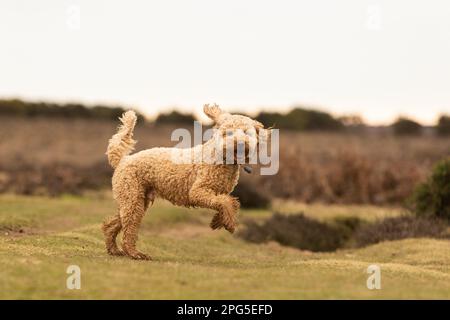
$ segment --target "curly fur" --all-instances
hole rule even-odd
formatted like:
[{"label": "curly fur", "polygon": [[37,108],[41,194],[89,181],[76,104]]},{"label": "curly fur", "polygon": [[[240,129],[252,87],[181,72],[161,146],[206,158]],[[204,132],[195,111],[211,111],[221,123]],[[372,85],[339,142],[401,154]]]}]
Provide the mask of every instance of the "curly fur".
[{"label": "curly fur", "polygon": [[[219,229],[223,227],[232,234],[236,226],[236,219],[239,208],[239,201],[230,194],[238,182],[240,165],[235,163],[229,164],[218,164],[193,161],[186,163],[173,162],[174,151],[180,154],[189,154],[196,159],[203,157],[205,153],[217,152],[217,137],[224,134],[226,130],[238,129],[247,130],[251,128],[261,129],[263,126],[258,122],[244,116],[225,113],[216,105],[204,105],[204,113],[215,122],[218,134],[204,144],[188,149],[164,148],[153,148],[130,155],[134,147],[133,132],[137,117],[133,111],[127,111],[120,119],[122,123],[117,132],[110,140],[106,154],[111,165],[115,169],[112,181],[113,196],[118,206],[118,213],[103,223],[103,229],[107,251],[110,255],[125,255],[135,259],[151,259],[136,249],[136,245],[139,226],[147,208],[151,205],[156,197],[163,198],[178,206],[208,208],[216,211],[210,225],[212,229]],[[118,247],[116,241],[117,235],[123,230],[122,251]],[[249,137],[241,135],[233,137],[234,141],[241,140],[248,144]]]}]

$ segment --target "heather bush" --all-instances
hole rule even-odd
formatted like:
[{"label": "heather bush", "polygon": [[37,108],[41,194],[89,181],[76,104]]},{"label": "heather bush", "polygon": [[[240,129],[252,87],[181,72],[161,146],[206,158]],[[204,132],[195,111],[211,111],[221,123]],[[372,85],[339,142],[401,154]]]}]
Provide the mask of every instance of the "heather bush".
[{"label": "heather bush", "polygon": [[343,238],[340,234],[337,229],[316,220],[309,218],[302,214],[286,215],[275,213],[263,223],[259,224],[251,220],[243,221],[246,228],[238,233],[238,236],[250,242],[259,243],[263,243],[269,241],[275,241],[283,245],[294,247],[304,250],[317,251],[334,251],[342,245]]},{"label": "heather bush", "polygon": [[303,250],[318,251],[334,251],[341,248],[363,247],[381,242],[421,237],[434,238],[448,238],[448,224],[445,220],[434,218],[426,218],[407,215],[396,217],[389,217],[373,222],[363,222],[355,217],[337,218],[326,223],[307,217],[301,213],[288,215],[276,213],[262,223],[251,220],[245,220],[243,229],[238,232],[238,236],[247,241],[255,243],[264,243],[270,241],[275,241],[282,245],[293,247]]},{"label": "heather bush", "polygon": [[413,194],[410,200],[411,206],[414,212],[421,216],[429,216],[443,218],[450,220],[450,157],[438,163],[433,169],[431,175],[426,182],[419,184]]},{"label": "heather bush", "polygon": [[258,188],[255,182],[252,182],[242,179],[235,188],[231,195],[238,197],[242,208],[255,209],[264,209],[270,207],[270,197],[267,196],[265,192],[261,192]]},{"label": "heather bush", "polygon": [[445,221],[436,218],[431,219],[422,217],[409,216],[405,216],[386,218],[380,221],[371,224],[367,224],[358,229],[355,233],[354,238],[354,242],[355,246],[360,247],[378,243],[384,241],[401,240],[399,239],[424,237],[433,238],[437,238],[446,237],[445,233],[448,225]]}]

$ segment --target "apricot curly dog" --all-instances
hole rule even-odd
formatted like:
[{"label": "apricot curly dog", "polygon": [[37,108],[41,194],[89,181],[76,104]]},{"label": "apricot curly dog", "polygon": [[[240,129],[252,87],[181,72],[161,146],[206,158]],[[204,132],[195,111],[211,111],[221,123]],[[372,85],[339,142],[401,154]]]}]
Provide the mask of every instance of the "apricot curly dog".
[{"label": "apricot curly dog", "polygon": [[[134,148],[136,141],[132,139],[137,117],[133,111],[126,111],[120,119],[122,123],[117,132],[109,141],[107,152],[109,162],[115,170],[112,180],[113,196],[118,205],[118,213],[103,223],[103,229],[107,251],[111,255],[125,255],[134,259],[150,259],[150,257],[140,252],[136,248],[139,227],[145,212],[151,203],[158,197],[165,199],[176,205],[187,207],[209,208],[216,211],[210,225],[212,229],[218,229],[223,227],[232,234],[236,228],[236,218],[240,205],[238,200],[230,195],[238,181],[240,168],[234,152],[234,162],[226,162],[214,163],[210,161],[197,161],[204,158],[206,154],[214,156],[227,154],[226,147],[230,140],[235,144],[244,143],[247,152],[250,144],[258,140],[259,133],[263,127],[261,123],[244,116],[225,113],[216,105],[204,105],[204,113],[215,122],[215,130],[212,138],[203,144],[189,149],[171,148],[153,148],[129,155]],[[122,251],[118,247],[116,243],[117,234],[123,230]],[[195,160],[184,162],[178,160],[187,155],[191,156]],[[244,133],[249,131],[257,134]]]}]

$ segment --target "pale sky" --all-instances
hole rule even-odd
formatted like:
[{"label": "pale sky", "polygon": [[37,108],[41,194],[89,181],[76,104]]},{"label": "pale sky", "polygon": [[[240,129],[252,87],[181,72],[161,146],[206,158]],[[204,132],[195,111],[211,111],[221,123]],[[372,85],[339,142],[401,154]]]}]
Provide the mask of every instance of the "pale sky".
[{"label": "pale sky", "polygon": [[66,0],[0,0],[0,98],[17,97],[30,100],[79,101],[85,103],[120,104],[136,108],[150,115],[173,108],[198,113],[205,102],[216,102],[226,109],[253,113],[262,109],[284,111],[297,104],[316,106],[337,115],[359,113],[371,124],[391,122],[398,114],[412,117],[426,124],[434,123],[439,113],[450,113],[450,0],[308,0],[162,0],[158,1]]}]

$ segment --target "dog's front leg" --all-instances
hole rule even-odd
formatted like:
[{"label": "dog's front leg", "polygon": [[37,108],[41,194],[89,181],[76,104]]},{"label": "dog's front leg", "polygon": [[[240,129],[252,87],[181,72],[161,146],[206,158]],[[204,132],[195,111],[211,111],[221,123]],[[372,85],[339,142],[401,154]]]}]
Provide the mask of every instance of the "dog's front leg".
[{"label": "dog's front leg", "polygon": [[236,225],[236,218],[240,205],[238,199],[226,194],[221,194],[217,195],[211,190],[203,188],[195,188],[195,187],[190,190],[189,195],[190,204],[195,207],[209,208],[217,211],[210,224],[212,229],[218,229],[223,227],[232,234],[235,231]]}]

